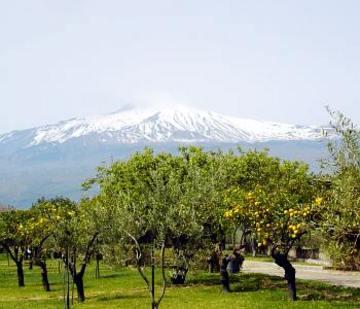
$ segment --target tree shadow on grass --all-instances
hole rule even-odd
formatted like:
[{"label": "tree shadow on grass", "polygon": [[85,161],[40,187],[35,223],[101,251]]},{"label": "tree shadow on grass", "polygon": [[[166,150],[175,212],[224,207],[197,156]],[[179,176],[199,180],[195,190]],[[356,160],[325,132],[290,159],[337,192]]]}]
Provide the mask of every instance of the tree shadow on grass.
[{"label": "tree shadow on grass", "polygon": [[[307,300],[311,301],[315,300],[332,301],[360,301],[360,289],[338,286],[334,286],[321,282],[302,280],[297,280],[298,295],[300,300]],[[286,281],[282,277],[263,274],[251,273],[243,273],[230,276],[231,288],[234,293],[247,292],[251,292],[261,290],[281,290],[285,292],[287,290]],[[189,277],[187,285],[220,286],[220,278],[219,274],[201,273],[196,273]]]},{"label": "tree shadow on grass", "polygon": [[315,300],[338,301],[360,301],[360,289],[353,288],[340,286],[335,286],[313,281],[298,280],[297,285],[299,292],[299,299],[304,300]]},{"label": "tree shadow on grass", "polygon": [[120,276],[122,275],[118,274],[114,273],[116,274],[109,274],[101,275],[100,279],[101,278],[113,278],[122,277]]},{"label": "tree shadow on grass", "polygon": [[[256,274],[240,273],[242,274],[230,275],[230,280],[231,284],[237,284],[243,285],[245,290],[257,290],[262,287],[263,288],[275,288],[280,286],[283,284],[283,280],[281,277],[265,275],[261,274]],[[190,285],[200,285],[211,286],[220,284],[220,275],[217,273],[196,273],[188,279],[187,284]]]},{"label": "tree shadow on grass", "polygon": [[143,295],[135,294],[126,294],[122,293],[118,292],[120,293],[115,293],[111,295],[106,295],[98,296],[95,298],[99,301],[110,301],[124,299],[148,299],[149,297]]}]

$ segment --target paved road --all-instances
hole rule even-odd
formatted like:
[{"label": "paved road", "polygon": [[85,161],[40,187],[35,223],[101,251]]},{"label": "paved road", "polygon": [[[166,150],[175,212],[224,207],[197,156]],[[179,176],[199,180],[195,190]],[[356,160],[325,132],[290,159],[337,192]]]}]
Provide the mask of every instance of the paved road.
[{"label": "paved road", "polygon": [[[316,266],[296,265],[295,263],[296,274],[297,278],[303,279],[316,280],[326,282],[335,285],[340,285],[344,286],[360,288],[360,272],[347,272],[331,270],[326,270],[322,269],[322,266]],[[262,273],[272,275],[280,276],[284,276],[284,270],[278,266],[275,263],[267,262],[245,261],[243,267],[243,272],[256,273]]]}]

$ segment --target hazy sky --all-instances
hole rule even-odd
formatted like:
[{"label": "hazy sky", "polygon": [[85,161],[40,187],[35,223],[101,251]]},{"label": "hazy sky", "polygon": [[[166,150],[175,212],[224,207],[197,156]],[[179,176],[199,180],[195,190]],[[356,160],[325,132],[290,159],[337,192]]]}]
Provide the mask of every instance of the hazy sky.
[{"label": "hazy sky", "polygon": [[342,110],[360,124],[360,1],[317,0],[287,1],[275,0],[261,1],[189,0],[97,1],[83,0],[40,1],[34,0],[2,0],[0,4],[0,132],[46,124],[73,117],[111,112],[128,103],[144,102],[151,104],[161,101],[183,103],[200,108],[248,118],[305,124],[321,124],[329,122],[324,105]]}]

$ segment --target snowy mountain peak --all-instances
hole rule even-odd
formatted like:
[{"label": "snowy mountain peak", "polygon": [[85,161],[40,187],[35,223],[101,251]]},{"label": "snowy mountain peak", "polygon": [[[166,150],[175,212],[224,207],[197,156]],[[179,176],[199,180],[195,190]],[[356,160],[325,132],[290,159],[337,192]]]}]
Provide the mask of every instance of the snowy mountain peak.
[{"label": "snowy mountain peak", "polygon": [[[180,105],[157,108],[149,107],[139,107],[128,105],[113,113],[94,117],[72,119],[55,124],[27,130],[27,146],[31,146],[49,143],[61,143],[80,138],[92,138],[104,143],[122,143],[127,144],[145,142],[225,142],[230,143],[243,142],[253,142],[275,140],[312,140],[322,138],[322,131],[320,127],[301,126],[271,122],[264,122],[227,116],[213,112],[203,111]],[[6,143],[17,138],[22,131],[5,134],[0,136],[0,143]]]}]

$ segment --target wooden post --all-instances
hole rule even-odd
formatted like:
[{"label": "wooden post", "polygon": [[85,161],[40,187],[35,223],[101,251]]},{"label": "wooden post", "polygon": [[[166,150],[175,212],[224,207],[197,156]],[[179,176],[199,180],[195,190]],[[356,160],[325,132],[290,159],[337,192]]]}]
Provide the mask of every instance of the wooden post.
[{"label": "wooden post", "polygon": [[152,309],[156,308],[155,307],[155,268],[154,248],[155,242],[153,242],[151,257],[152,265],[152,279],[151,283],[152,301]]}]

